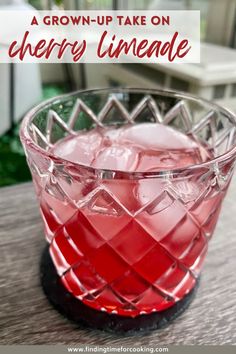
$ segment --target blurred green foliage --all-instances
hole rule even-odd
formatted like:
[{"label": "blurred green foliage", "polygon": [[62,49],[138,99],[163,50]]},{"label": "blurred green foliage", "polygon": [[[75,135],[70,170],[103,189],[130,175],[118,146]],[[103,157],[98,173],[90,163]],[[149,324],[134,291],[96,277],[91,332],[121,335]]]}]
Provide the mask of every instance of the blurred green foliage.
[{"label": "blurred green foliage", "polygon": [[15,126],[14,129],[0,138],[0,187],[13,184],[20,182],[26,181],[30,179],[30,173],[26,163],[26,161],[23,149],[19,139],[19,126]]},{"label": "blurred green foliage", "polygon": [[[29,4],[30,4],[34,7],[39,10],[42,10],[42,3],[41,5],[42,1],[40,0],[28,0]],[[55,0],[53,1],[56,5],[60,6],[59,5],[63,4],[63,0]]]},{"label": "blurred green foliage", "polygon": [[41,1],[42,0],[30,0],[28,1],[29,3],[30,4],[35,8],[39,10],[42,10]]},{"label": "blurred green foliage", "polygon": [[[11,185],[22,182],[29,181],[31,178],[30,172],[27,164],[23,148],[20,141],[19,136],[19,131],[20,123],[15,126],[8,132],[0,137],[0,187],[5,186]],[[63,93],[66,91],[64,87],[50,85],[46,85],[43,90],[43,98],[44,100]]]},{"label": "blurred green foliage", "polygon": [[63,0],[54,0],[54,3],[57,5],[61,5],[63,2]]}]

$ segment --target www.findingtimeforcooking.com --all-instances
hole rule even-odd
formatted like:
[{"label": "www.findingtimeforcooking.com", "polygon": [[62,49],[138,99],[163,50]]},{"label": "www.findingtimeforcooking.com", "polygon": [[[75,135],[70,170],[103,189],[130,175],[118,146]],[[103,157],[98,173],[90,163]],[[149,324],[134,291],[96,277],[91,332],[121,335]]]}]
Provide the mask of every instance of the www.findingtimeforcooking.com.
[{"label": "www.findingtimeforcooking.com", "polygon": [[105,354],[110,353],[151,353],[149,354],[158,353],[168,353],[169,349],[166,347],[145,347],[147,346],[131,347],[119,346],[115,347],[107,346],[102,347],[100,346],[85,346],[83,347],[68,347],[67,350],[70,353],[101,353]]}]

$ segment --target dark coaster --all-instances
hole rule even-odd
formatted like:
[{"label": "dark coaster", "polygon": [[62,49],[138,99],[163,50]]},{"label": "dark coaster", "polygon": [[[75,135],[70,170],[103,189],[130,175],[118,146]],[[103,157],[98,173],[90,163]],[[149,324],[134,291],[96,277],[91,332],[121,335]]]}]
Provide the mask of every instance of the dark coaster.
[{"label": "dark coaster", "polygon": [[127,317],[111,314],[93,309],[85,305],[79,300],[72,296],[65,288],[61,282],[50,257],[48,246],[47,245],[42,254],[40,268],[40,276],[43,289],[50,303],[62,314],[67,318],[83,326],[106,331],[122,334],[130,334],[128,335],[159,329],[165,327],[173,320],[185,311],[193,299],[198,287],[198,282],[191,292],[169,309],[160,312],[156,312],[148,315],[141,315],[135,318]]}]

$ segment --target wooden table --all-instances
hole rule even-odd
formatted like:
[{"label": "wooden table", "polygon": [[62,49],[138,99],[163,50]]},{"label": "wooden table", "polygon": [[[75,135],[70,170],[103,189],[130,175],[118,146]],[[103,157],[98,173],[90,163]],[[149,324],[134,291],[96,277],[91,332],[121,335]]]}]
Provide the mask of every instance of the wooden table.
[{"label": "wooden table", "polygon": [[236,179],[235,179],[228,194],[215,235],[211,243],[209,252],[198,293],[195,299],[185,313],[164,330],[156,331],[144,336],[124,337],[87,329],[79,329],[77,325],[69,322],[53,309],[43,294],[39,281],[39,259],[45,243],[43,236],[42,225],[34,195],[32,183],[23,184],[18,186],[0,189],[0,266],[0,344],[64,344],[125,345],[159,345],[182,344],[236,344],[236,200]]}]

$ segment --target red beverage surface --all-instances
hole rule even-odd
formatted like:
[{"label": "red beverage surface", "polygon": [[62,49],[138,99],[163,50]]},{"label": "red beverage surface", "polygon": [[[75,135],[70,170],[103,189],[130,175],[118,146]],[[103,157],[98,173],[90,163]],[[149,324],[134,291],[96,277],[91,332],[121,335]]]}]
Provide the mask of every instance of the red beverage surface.
[{"label": "red beverage surface", "polygon": [[[194,177],[171,181],[165,178],[118,180],[114,179],[92,180],[84,175],[70,180],[59,176],[57,182],[60,192],[56,198],[50,190],[45,190],[41,199],[41,209],[45,222],[47,237],[50,243],[50,251],[59,275],[67,289],[86,304],[97,309],[128,316],[136,316],[140,314],[163,310],[171,306],[191,290],[201,269],[207,249],[208,240],[211,236],[217,220],[223,196]],[[52,150],[54,154],[67,160],[100,169],[144,172],[170,170],[204,162],[211,158],[211,152],[200,143],[171,128],[158,124],[146,123],[122,128],[97,128],[87,132],[82,132],[59,141]]]}]

